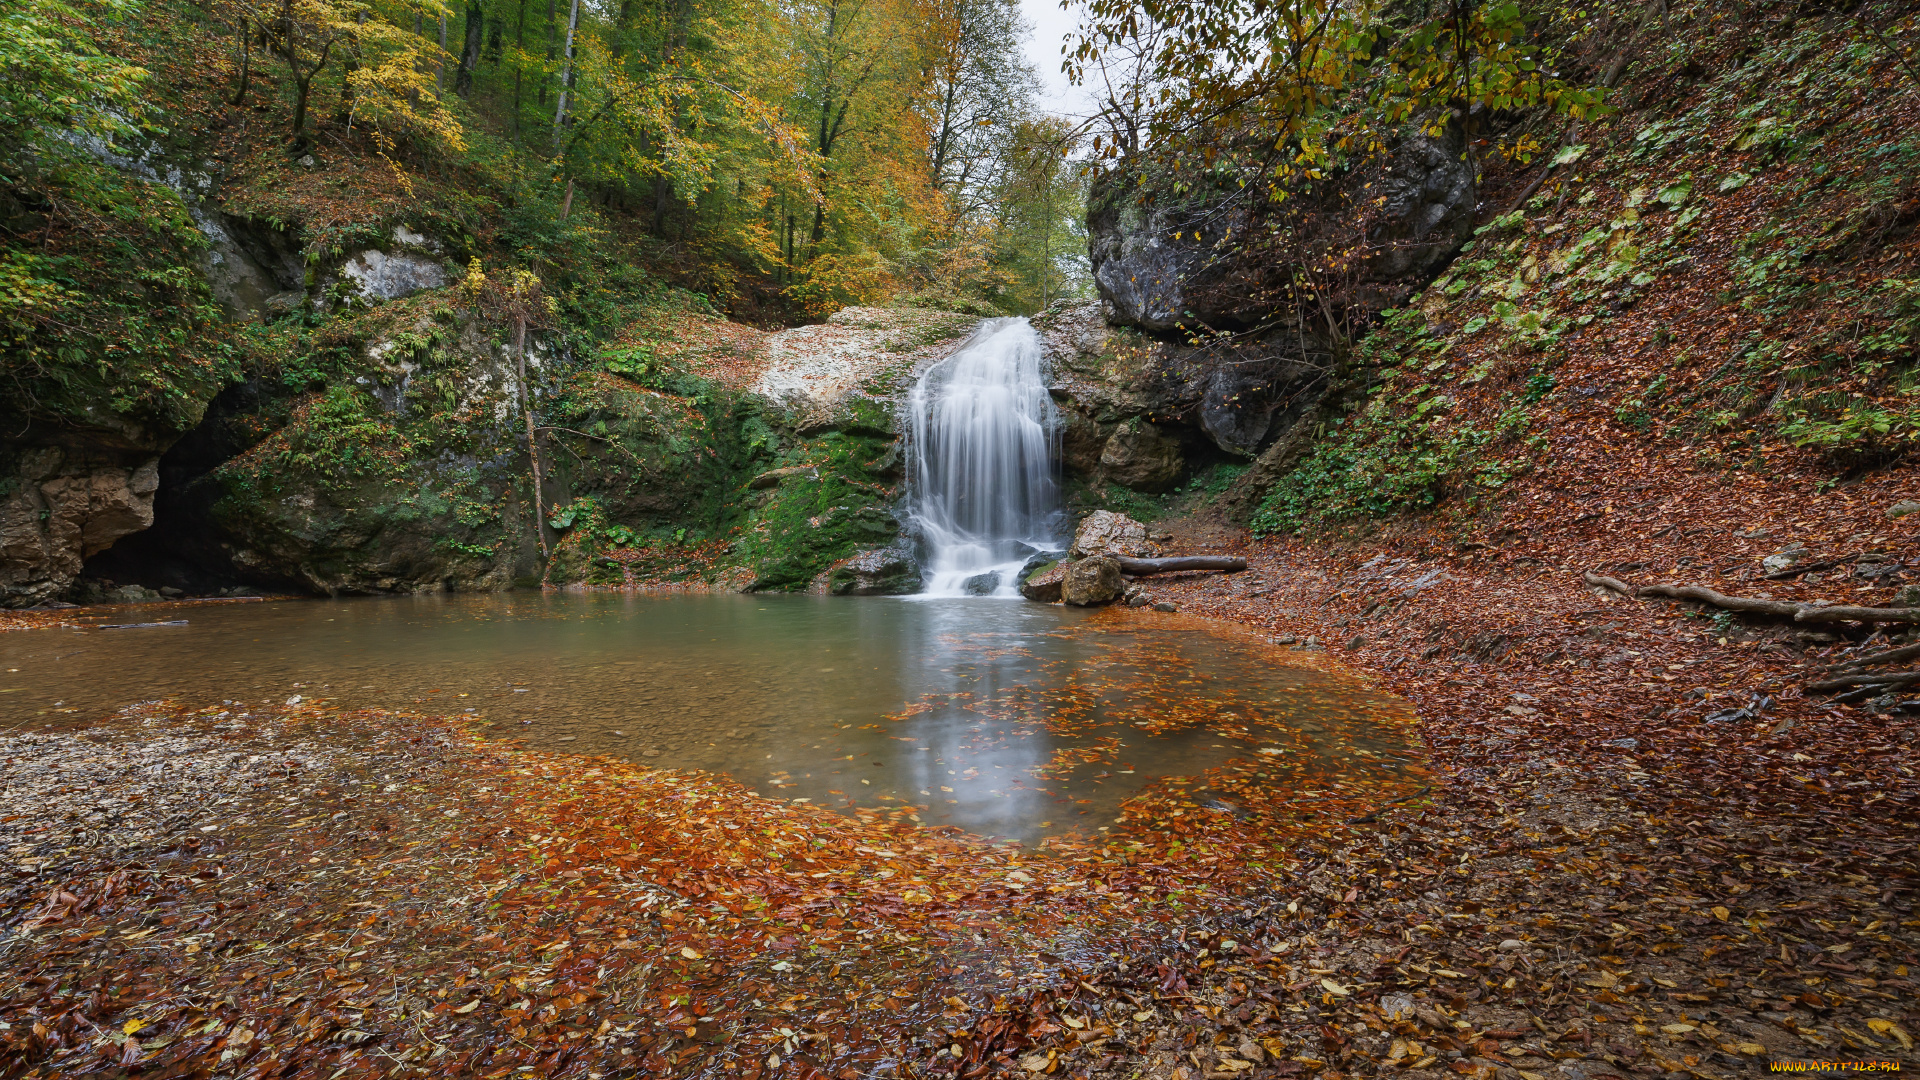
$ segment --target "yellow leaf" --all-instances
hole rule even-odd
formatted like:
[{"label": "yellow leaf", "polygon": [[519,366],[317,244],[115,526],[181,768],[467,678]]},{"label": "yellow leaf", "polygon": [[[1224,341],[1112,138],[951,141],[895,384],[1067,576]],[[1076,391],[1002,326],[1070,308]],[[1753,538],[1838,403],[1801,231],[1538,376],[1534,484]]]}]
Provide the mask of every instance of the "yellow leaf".
[{"label": "yellow leaf", "polygon": [[122,1028],[123,1034],[132,1035],[145,1027],[149,1026],[149,1022],[136,1018],[127,1021]]},{"label": "yellow leaf", "polygon": [[1320,981],[1322,987],[1330,993],[1340,996],[1346,996],[1350,994],[1350,989],[1339,984],[1329,979],[1324,978]]},{"label": "yellow leaf", "polygon": [[1434,974],[1449,978],[1466,978],[1466,974],[1442,968],[1435,968],[1433,971]]},{"label": "yellow leaf", "polygon": [[1077,1030],[1081,1029],[1085,1027],[1085,1021],[1075,1017],[1068,1016],[1062,1018],[1068,1027]]},{"label": "yellow leaf", "polygon": [[1516,1073],[1524,1080],[1545,1080],[1545,1077],[1541,1074],[1528,1071],[1515,1069]]},{"label": "yellow leaf", "polygon": [[468,1014],[477,1009],[480,1004],[480,999],[475,999],[451,1011],[458,1014]]},{"label": "yellow leaf", "polygon": [[1905,1049],[1911,1050],[1915,1044],[1907,1032],[1898,1024],[1882,1019],[1875,1018],[1868,1020],[1868,1027],[1875,1033],[1884,1035],[1891,1034],[1901,1045]]},{"label": "yellow leaf", "polygon": [[1678,983],[1656,977],[1652,980],[1658,985],[1669,988],[1676,988]]},{"label": "yellow leaf", "polygon": [[683,947],[680,952],[684,958],[695,960],[702,958],[702,954],[690,947]]},{"label": "yellow leaf", "polygon": [[1695,1025],[1680,1023],[1676,1023],[1662,1026],[1661,1030],[1671,1035],[1681,1035],[1696,1030]]},{"label": "yellow leaf", "polygon": [[1735,1048],[1740,1054],[1751,1056],[1759,1056],[1765,1054],[1765,1048],[1760,1044],[1749,1042],[1745,1042],[1736,1044]]},{"label": "yellow leaf", "polygon": [[1715,906],[1710,909],[1712,914],[1720,921],[1725,921],[1729,918],[1730,910],[1723,906]]}]

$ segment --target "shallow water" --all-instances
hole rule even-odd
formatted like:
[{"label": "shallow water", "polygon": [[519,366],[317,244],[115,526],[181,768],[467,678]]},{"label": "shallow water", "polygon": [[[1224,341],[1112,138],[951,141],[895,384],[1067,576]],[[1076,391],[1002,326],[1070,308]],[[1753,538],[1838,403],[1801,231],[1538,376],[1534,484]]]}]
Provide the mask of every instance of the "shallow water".
[{"label": "shallow water", "polygon": [[658,766],[727,772],[761,794],[861,811],[891,810],[924,824],[1028,841],[1110,828],[1121,802],[1163,777],[1197,776],[1229,762],[1281,789],[1325,787],[1331,778],[1410,783],[1420,772],[1403,701],[1303,666],[1250,631],[1182,616],[1113,609],[1094,611],[981,599],[913,600],[795,596],[524,593],[139,607],[91,617],[97,624],[186,619],[185,625],[38,630],[0,634],[0,727],[89,724],[132,702],[168,697],[185,706],[282,703],[295,694],[350,708],[378,706],[472,715],[495,733],[547,751],[618,755]]}]

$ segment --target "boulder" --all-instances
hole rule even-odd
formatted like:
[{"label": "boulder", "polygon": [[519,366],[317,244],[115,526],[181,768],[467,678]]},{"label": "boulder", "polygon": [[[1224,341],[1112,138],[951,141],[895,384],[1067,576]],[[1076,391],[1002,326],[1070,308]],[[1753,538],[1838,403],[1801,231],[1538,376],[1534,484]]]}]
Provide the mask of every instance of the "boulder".
[{"label": "boulder", "polygon": [[830,570],[828,591],[834,595],[870,596],[911,594],[920,591],[921,581],[919,570],[909,552],[898,546],[863,549]]},{"label": "boulder", "polygon": [[1079,560],[1068,565],[1061,587],[1061,599],[1067,604],[1075,606],[1097,606],[1110,603],[1124,595],[1125,585],[1118,562],[1110,557],[1101,556]]},{"label": "boulder", "polygon": [[1069,564],[1061,560],[1039,568],[1020,583],[1020,592],[1028,600],[1043,603],[1054,603],[1062,600],[1062,589]]},{"label": "boulder", "polygon": [[1105,443],[1100,456],[1100,470],[1112,481],[1128,488],[1145,492],[1160,492],[1173,488],[1185,465],[1179,441],[1161,431],[1156,425],[1135,417],[1120,425]]},{"label": "boulder", "polygon": [[1115,555],[1139,558],[1152,557],[1158,554],[1157,548],[1148,540],[1146,525],[1122,514],[1103,510],[1092,513],[1079,524],[1069,555],[1078,558],[1107,555]]}]

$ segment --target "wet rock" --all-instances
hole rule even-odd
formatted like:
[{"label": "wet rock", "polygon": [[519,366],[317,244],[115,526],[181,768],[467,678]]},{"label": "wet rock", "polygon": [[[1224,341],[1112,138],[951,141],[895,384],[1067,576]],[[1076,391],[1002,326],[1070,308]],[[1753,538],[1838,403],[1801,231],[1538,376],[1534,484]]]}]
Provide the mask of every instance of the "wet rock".
[{"label": "wet rock", "polygon": [[1413,998],[1409,995],[1402,993],[1392,993],[1381,996],[1380,1007],[1384,1015],[1390,1020],[1411,1016],[1415,1007]]},{"label": "wet rock", "polygon": [[1061,586],[1061,598],[1065,603],[1075,606],[1097,606],[1111,603],[1123,594],[1125,586],[1117,561],[1109,557],[1102,556],[1084,559],[1069,564]]},{"label": "wet rock", "polygon": [[1104,555],[1117,555],[1139,558],[1151,557],[1159,553],[1148,539],[1145,525],[1123,514],[1103,510],[1096,511],[1083,520],[1076,531],[1070,554],[1080,558]]},{"label": "wet rock", "polygon": [[1910,500],[1902,500],[1891,505],[1885,515],[1891,520],[1897,520],[1916,513],[1920,513],[1920,501]]},{"label": "wet rock", "polygon": [[1641,744],[1638,739],[1630,737],[1624,737],[1608,741],[1607,745],[1614,748],[1625,750],[1637,750]]},{"label": "wet rock", "polygon": [[997,591],[1000,581],[1000,575],[998,571],[990,571],[969,578],[962,582],[961,589],[964,594],[975,596],[990,596]]},{"label": "wet rock", "polygon": [[921,586],[919,571],[908,551],[898,545],[863,550],[834,567],[829,573],[829,591],[834,595],[900,595],[918,592]]},{"label": "wet rock", "polygon": [[1053,603],[1061,601],[1063,585],[1069,563],[1062,561],[1046,564],[1026,577],[1020,585],[1020,593],[1028,600],[1044,603]]},{"label": "wet rock", "polygon": [[1160,601],[1152,604],[1152,609],[1159,612],[1168,613],[1173,613],[1178,611],[1178,605],[1170,601]]}]

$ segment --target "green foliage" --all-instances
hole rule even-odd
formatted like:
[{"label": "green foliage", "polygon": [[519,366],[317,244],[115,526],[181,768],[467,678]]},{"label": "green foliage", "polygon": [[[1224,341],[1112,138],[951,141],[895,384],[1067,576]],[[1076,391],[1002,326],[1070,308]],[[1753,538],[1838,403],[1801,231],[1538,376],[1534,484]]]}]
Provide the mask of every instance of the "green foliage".
[{"label": "green foliage", "polygon": [[141,92],[149,73],[137,65],[104,54],[94,40],[100,18],[124,19],[139,9],[136,0],[88,0],[76,4],[58,0],[11,0],[0,13],[0,152],[0,172],[71,160],[77,149],[61,133],[106,143],[139,132],[147,104]]}]

